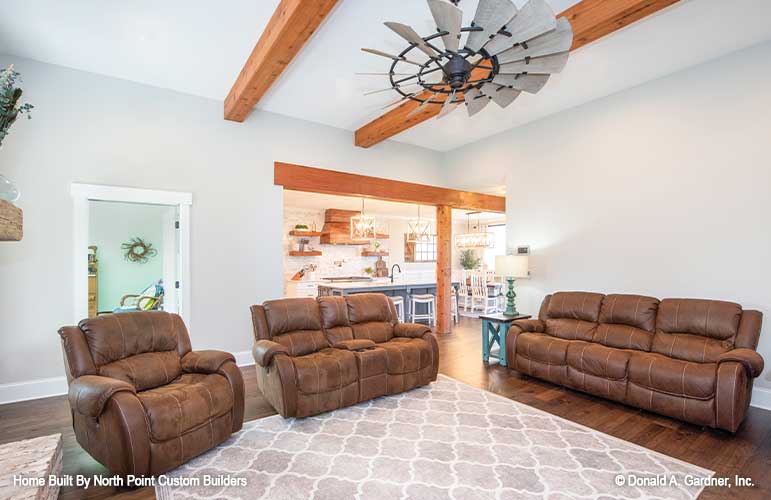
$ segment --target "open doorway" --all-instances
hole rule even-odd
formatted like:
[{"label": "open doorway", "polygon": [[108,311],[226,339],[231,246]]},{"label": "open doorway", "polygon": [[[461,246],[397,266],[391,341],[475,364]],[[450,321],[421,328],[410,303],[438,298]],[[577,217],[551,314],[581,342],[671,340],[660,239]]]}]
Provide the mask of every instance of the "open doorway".
[{"label": "open doorway", "polygon": [[75,321],[108,313],[126,313],[139,310],[163,310],[180,314],[190,326],[190,210],[192,195],[188,193],[148,190],[110,186],[73,184],[71,190],[74,206],[74,311]]}]

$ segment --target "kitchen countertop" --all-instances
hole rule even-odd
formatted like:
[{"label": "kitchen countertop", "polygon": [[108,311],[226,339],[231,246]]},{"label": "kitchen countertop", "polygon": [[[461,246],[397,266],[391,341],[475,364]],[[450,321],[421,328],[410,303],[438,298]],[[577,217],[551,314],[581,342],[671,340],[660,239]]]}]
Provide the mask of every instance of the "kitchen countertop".
[{"label": "kitchen countertop", "polygon": [[[424,288],[432,287],[436,287],[436,280],[410,280],[396,279],[393,283],[388,279],[382,279],[369,282],[339,282],[335,283],[329,282],[320,282],[318,287],[321,287],[338,290],[357,290],[380,289]],[[455,285],[457,282],[453,282]]]}]

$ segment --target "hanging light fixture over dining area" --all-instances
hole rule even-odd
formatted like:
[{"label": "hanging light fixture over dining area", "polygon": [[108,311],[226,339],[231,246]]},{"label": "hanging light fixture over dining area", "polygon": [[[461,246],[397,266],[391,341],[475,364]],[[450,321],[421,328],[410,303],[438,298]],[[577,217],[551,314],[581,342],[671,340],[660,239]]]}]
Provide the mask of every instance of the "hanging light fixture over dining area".
[{"label": "hanging light fixture over dining area", "polygon": [[493,248],[495,245],[495,236],[492,232],[482,231],[478,219],[475,230],[472,231],[470,224],[470,215],[477,215],[481,212],[469,212],[467,215],[467,232],[459,234],[455,236],[455,247],[461,249],[484,248]]},{"label": "hanging light fixture over dining area", "polygon": [[420,205],[418,205],[418,218],[409,222],[408,225],[407,242],[409,243],[430,242],[431,238],[430,229],[431,231],[431,225],[429,220],[421,218]]}]

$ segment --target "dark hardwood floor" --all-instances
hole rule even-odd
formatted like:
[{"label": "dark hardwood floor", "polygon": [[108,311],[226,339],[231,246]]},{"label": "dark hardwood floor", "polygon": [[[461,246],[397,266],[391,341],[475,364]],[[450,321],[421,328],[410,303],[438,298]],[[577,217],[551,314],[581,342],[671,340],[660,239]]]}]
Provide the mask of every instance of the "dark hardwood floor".
[{"label": "dark hardwood floor", "polygon": [[[440,372],[474,386],[482,388],[642,446],[715,471],[717,476],[735,476],[750,477],[755,484],[754,488],[707,488],[700,499],[771,499],[771,412],[752,408],[747,419],[736,435],[702,428],[628,407],[523,376],[492,363],[488,366],[481,362],[480,321],[463,317],[461,322],[451,334],[439,336],[440,358]],[[55,433],[62,433],[64,441],[63,473],[91,475],[108,472],[79,447],[72,431],[66,397],[62,396],[0,406],[0,444]],[[89,489],[63,488],[60,499],[100,499],[105,498],[138,499],[154,498],[153,489],[119,490],[113,488],[99,487]],[[257,390],[253,367],[244,367],[243,371],[246,384],[246,419],[251,420],[275,413]]]}]

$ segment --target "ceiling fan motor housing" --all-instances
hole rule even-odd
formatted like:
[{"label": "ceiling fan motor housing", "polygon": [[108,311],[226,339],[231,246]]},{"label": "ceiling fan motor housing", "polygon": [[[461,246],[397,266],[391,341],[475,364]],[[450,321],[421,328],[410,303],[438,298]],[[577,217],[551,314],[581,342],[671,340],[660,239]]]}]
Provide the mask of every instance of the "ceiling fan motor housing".
[{"label": "ceiling fan motor housing", "polygon": [[445,80],[450,87],[454,89],[458,89],[463,87],[469,79],[471,74],[472,66],[465,58],[454,53],[444,67]]}]

